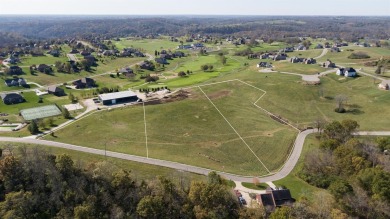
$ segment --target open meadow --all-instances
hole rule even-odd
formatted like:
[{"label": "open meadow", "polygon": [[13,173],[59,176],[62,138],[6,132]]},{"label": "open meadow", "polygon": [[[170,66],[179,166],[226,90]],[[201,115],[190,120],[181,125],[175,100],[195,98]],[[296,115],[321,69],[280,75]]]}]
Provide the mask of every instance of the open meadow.
[{"label": "open meadow", "polygon": [[45,139],[58,141],[91,147],[155,158],[174,161],[243,175],[264,175],[277,170],[284,162],[291,148],[297,132],[291,128],[272,119],[253,104],[264,92],[255,89],[239,82],[228,82],[215,86],[205,86],[200,89],[198,88],[187,89],[183,92],[187,93],[188,98],[184,100],[161,104],[145,104],[147,141],[146,141],[143,106],[137,106],[96,113],[73,124],[55,133],[56,137],[46,136]]}]

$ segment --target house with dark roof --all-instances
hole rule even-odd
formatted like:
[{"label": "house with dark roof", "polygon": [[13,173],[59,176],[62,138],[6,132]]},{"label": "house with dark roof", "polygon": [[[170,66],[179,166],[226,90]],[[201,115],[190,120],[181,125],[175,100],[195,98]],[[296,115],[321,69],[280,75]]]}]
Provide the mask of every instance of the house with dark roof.
[{"label": "house with dark roof", "polygon": [[10,64],[15,64],[20,61],[19,60],[17,57],[11,56],[10,57],[4,60],[4,61],[9,63]]},{"label": "house with dark roof", "polygon": [[340,48],[338,47],[332,47],[331,50],[331,52],[340,52]]},{"label": "house with dark roof", "polygon": [[180,57],[185,57],[185,54],[182,52],[180,51],[176,51],[172,54],[173,58],[178,58],[176,57],[182,58]]},{"label": "house with dark roof", "polygon": [[76,54],[80,52],[77,50],[77,49],[73,48],[70,52],[70,54]]},{"label": "house with dark roof", "polygon": [[54,50],[49,51],[49,54],[55,57],[59,57],[60,55],[60,51],[58,49],[54,49]]},{"label": "house with dark roof", "polygon": [[307,49],[304,45],[300,44],[296,46],[295,49],[295,50],[299,51],[303,50],[307,50]]},{"label": "house with dark roof", "polygon": [[25,86],[27,85],[26,81],[22,78],[14,78],[12,79],[5,79],[5,83],[8,87],[15,86]]},{"label": "house with dark roof", "polygon": [[191,45],[193,48],[202,48],[205,46],[201,43],[195,43]]},{"label": "house with dark roof", "polygon": [[257,64],[258,69],[259,68],[261,67],[268,68],[272,68],[272,65],[270,63],[266,62],[261,62]]},{"label": "house with dark roof", "polygon": [[350,67],[348,68],[339,68],[336,73],[337,75],[342,76],[349,77],[353,77],[357,76],[356,70]]},{"label": "house with dark roof", "polygon": [[323,49],[325,47],[321,44],[318,44],[313,48],[318,49]]},{"label": "house with dark roof", "polygon": [[156,63],[163,64],[169,64],[167,60],[164,58],[157,58],[155,59]]},{"label": "house with dark roof", "polygon": [[50,72],[49,73],[53,71],[51,67],[49,65],[43,64],[39,64],[37,68],[38,71],[44,73]]},{"label": "house with dark roof", "polygon": [[323,67],[326,68],[335,68],[336,67],[335,63],[334,63],[328,59],[327,61],[323,63]]},{"label": "house with dark roof", "polygon": [[295,57],[291,57],[290,60],[291,63],[299,63],[304,61],[304,58],[302,58],[294,56]]},{"label": "house with dark roof", "polygon": [[20,94],[16,93],[2,93],[4,94],[0,94],[0,96],[1,98],[4,103],[4,104],[8,105],[21,103],[25,101],[25,99]]},{"label": "house with dark roof", "polygon": [[153,70],[155,69],[155,67],[153,63],[149,61],[144,61],[144,62],[140,64],[140,68],[142,69]]},{"label": "house with dark roof", "polygon": [[98,60],[92,55],[86,55],[88,56],[84,56],[84,59],[88,61],[90,64],[91,65],[95,65],[96,64],[96,60]]},{"label": "house with dark roof", "polygon": [[78,89],[89,88],[96,87],[96,83],[95,82],[92,78],[86,78],[88,77],[77,80],[73,82],[73,86],[74,84],[77,90]]},{"label": "house with dark roof", "polygon": [[289,189],[277,189],[275,190],[269,187],[268,187],[265,194],[260,194],[256,196],[256,199],[259,204],[272,211],[277,207],[287,206],[291,206],[294,201],[294,200],[291,196]]},{"label": "house with dark roof", "polygon": [[47,89],[47,92],[50,94],[52,94],[56,96],[64,96],[66,95],[63,89],[54,85],[53,86],[49,86]]},{"label": "house with dark roof", "polygon": [[21,68],[18,66],[11,66],[7,69],[6,73],[7,71],[7,74],[12,75],[18,75],[23,74],[23,72],[22,68]]},{"label": "house with dark roof", "polygon": [[306,64],[316,64],[316,59],[312,58],[307,58],[302,61]]},{"label": "house with dark roof", "polygon": [[180,45],[176,48],[181,49],[190,49],[193,47],[190,45],[186,44],[184,45]]},{"label": "house with dark roof", "polygon": [[85,50],[84,50],[79,53],[83,56],[87,56],[92,54],[91,53]]},{"label": "house with dark roof", "polygon": [[167,53],[165,54],[160,54],[160,58],[167,59],[172,59],[172,55]]},{"label": "house with dark roof", "polygon": [[273,59],[271,60],[277,61],[282,60],[286,60],[287,58],[287,54],[283,53],[279,54],[273,56],[268,56]]}]

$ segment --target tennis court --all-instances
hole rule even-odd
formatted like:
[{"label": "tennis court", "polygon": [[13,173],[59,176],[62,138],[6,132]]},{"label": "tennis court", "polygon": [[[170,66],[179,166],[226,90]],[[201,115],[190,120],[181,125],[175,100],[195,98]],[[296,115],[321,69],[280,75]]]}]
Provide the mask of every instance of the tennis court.
[{"label": "tennis court", "polygon": [[48,105],[46,106],[38,107],[21,110],[20,112],[24,120],[32,120],[49,117],[60,115],[61,113],[60,109],[55,105]]}]

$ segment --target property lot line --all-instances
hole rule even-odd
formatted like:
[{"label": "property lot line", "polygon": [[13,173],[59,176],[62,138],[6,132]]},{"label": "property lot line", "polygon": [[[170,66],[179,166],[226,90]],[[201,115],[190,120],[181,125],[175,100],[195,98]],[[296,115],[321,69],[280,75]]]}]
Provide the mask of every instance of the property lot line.
[{"label": "property lot line", "polygon": [[267,171],[268,173],[272,173],[269,170],[260,159],[254,152],[246,142],[236,130],[226,118],[220,111],[216,106],[206,94],[201,88],[200,86],[198,87],[200,90],[209,101],[219,113],[229,125],[242,141],[258,160]]},{"label": "property lot line", "polygon": [[146,114],[144,102],[143,103],[144,120],[145,134],[145,140],[146,150],[147,158],[149,158],[148,147],[147,131],[146,120]]}]

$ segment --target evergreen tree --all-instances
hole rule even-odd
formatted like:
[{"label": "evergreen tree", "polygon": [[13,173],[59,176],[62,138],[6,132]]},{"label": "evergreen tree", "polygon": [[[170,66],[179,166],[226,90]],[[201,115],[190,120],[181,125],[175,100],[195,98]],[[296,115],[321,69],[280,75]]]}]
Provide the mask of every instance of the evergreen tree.
[{"label": "evergreen tree", "polygon": [[37,134],[39,131],[39,129],[36,121],[34,120],[32,120],[28,127],[28,131],[29,130],[31,134]]}]

